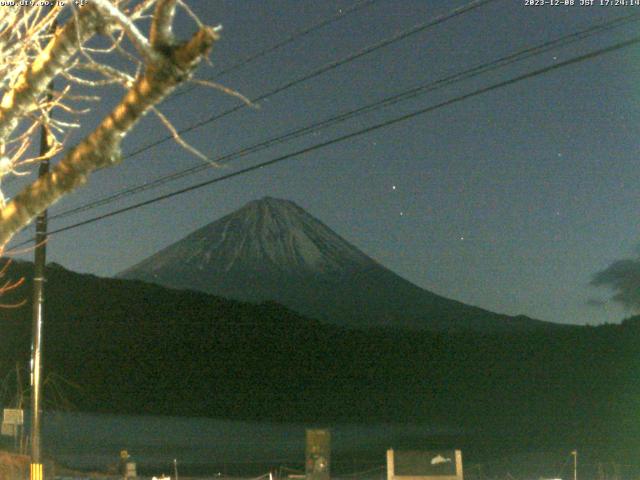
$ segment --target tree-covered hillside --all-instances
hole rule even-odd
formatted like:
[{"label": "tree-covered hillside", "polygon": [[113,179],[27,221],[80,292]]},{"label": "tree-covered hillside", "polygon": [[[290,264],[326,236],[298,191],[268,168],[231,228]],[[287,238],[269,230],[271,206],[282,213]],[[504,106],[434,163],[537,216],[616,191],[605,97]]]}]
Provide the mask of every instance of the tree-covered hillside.
[{"label": "tree-covered hillside", "polygon": [[[55,372],[82,388],[67,392],[79,410],[318,422],[347,421],[376,422],[382,421],[425,422],[458,427],[481,448],[526,448],[538,445],[591,445],[598,448],[637,448],[639,430],[636,419],[640,406],[640,318],[629,319],[620,325],[558,329],[554,332],[485,334],[459,332],[454,334],[381,330],[361,331],[349,330],[307,319],[273,303],[257,305],[232,301],[196,292],[172,290],[136,281],[105,279],[73,273],[55,265],[48,270],[46,323],[44,329],[44,371]],[[14,367],[17,358],[27,363],[30,339],[30,302],[24,308],[0,310],[0,365],[5,371]],[[29,282],[3,301],[29,298]],[[29,264],[17,264],[11,268],[12,276],[28,275]]]}]

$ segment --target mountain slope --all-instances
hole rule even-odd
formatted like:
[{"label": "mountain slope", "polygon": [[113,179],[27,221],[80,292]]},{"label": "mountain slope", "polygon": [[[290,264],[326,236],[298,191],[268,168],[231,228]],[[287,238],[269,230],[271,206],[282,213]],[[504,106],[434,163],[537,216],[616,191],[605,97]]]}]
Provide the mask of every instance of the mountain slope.
[{"label": "mountain slope", "polygon": [[398,327],[440,330],[474,329],[484,331],[545,328],[554,325],[522,317],[510,317],[493,313],[436,295],[405,280],[372,259],[342,238],[321,222],[292,202],[267,197],[250,203],[240,209],[196,231],[120,274],[119,278],[144,280],[175,288],[192,289],[239,300],[258,302],[269,300],[279,302],[307,316],[351,327]]}]

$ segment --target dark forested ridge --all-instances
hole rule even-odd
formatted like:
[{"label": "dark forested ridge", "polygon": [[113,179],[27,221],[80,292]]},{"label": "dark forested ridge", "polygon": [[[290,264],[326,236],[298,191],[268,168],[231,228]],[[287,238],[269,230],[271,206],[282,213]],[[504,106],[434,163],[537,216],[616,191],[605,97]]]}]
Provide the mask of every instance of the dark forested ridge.
[{"label": "dark forested ridge", "polygon": [[[636,448],[640,446],[637,416],[640,409],[640,318],[631,318],[619,325],[571,327],[549,331],[481,334],[477,332],[438,333],[395,330],[350,330],[305,318],[275,303],[255,304],[232,301],[197,292],[172,290],[138,281],[107,279],[73,273],[55,265],[48,268],[46,320],[44,334],[45,369],[82,386],[81,392],[71,389],[67,392],[79,410],[320,422],[345,421],[377,422],[381,421],[426,422],[457,427],[497,448],[525,448],[529,445],[577,445],[585,443],[603,448]],[[27,362],[30,340],[30,304],[21,308],[0,310],[0,368],[12,369],[17,358]],[[29,276],[30,264],[13,264],[10,276]],[[3,302],[30,297],[30,281]]]}]

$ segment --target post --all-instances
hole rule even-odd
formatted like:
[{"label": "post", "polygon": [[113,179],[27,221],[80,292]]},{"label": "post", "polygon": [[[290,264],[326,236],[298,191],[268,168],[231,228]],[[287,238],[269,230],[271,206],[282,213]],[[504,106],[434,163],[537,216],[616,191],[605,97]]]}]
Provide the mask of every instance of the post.
[{"label": "post", "polygon": [[577,450],[575,450],[571,452],[574,458],[574,465],[573,480],[577,480]]},{"label": "post", "polygon": [[[47,211],[45,210],[36,219],[35,253],[34,262],[33,291],[31,365],[31,457],[30,480],[43,480],[43,467],[41,457],[41,416],[42,410],[41,405],[42,383],[41,377],[42,353],[42,329],[43,319],[47,229]],[[50,149],[48,127],[42,124],[40,135],[40,156],[45,155]],[[40,177],[48,173],[49,169],[49,159],[44,159],[40,161],[38,173]],[[53,83],[49,83],[48,92],[48,97],[52,99]]]},{"label": "post", "polygon": [[330,480],[331,438],[330,430],[325,429],[306,429],[306,436],[305,461],[305,472],[307,480]]},{"label": "post", "polygon": [[394,454],[394,450],[392,449],[388,449],[387,452],[387,480],[394,480],[395,475]]}]

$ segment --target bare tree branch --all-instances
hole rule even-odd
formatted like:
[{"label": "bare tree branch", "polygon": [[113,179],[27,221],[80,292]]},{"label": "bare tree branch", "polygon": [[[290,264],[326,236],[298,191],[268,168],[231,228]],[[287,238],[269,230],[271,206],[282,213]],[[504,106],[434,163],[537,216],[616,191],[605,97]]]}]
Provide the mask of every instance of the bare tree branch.
[{"label": "bare tree branch", "polygon": [[[89,174],[95,170],[119,163],[121,159],[121,143],[124,137],[144,115],[182,82],[188,80],[196,66],[207,55],[213,44],[218,39],[217,28],[205,27],[199,30],[187,43],[156,51],[158,60],[146,64],[145,73],[137,78],[134,84],[121,101],[93,132],[65,155],[50,172],[27,187],[0,211],[0,245],[5,245],[13,235],[25,226],[36,216],[60,198],[85,183]],[[66,45],[56,37],[50,45]],[[68,44],[73,45],[71,33],[67,32]],[[172,2],[160,2],[167,8],[172,8]],[[53,52],[55,48],[48,46],[46,50]],[[91,25],[91,20],[86,20],[87,24]],[[86,39],[89,34],[83,33]]]},{"label": "bare tree branch", "polygon": [[150,39],[153,46],[160,49],[173,45],[175,42],[173,36],[172,26],[177,2],[176,0],[158,0],[155,11],[150,33]]},{"label": "bare tree branch", "polygon": [[88,6],[81,9],[80,13],[73,19],[69,20],[61,30],[57,32],[45,48],[17,80],[16,84],[4,95],[0,104],[0,143],[5,143],[17,125],[21,117],[30,111],[36,108],[36,99],[44,93],[50,81],[65,69],[71,59],[79,49],[78,40],[83,43],[93,36],[101,24],[99,12],[95,9]]},{"label": "bare tree branch", "polygon": [[125,31],[130,40],[147,63],[153,63],[158,61],[158,55],[144,35],[138,29],[134,23],[109,0],[92,0],[92,4],[106,17],[115,20],[120,27]]}]

